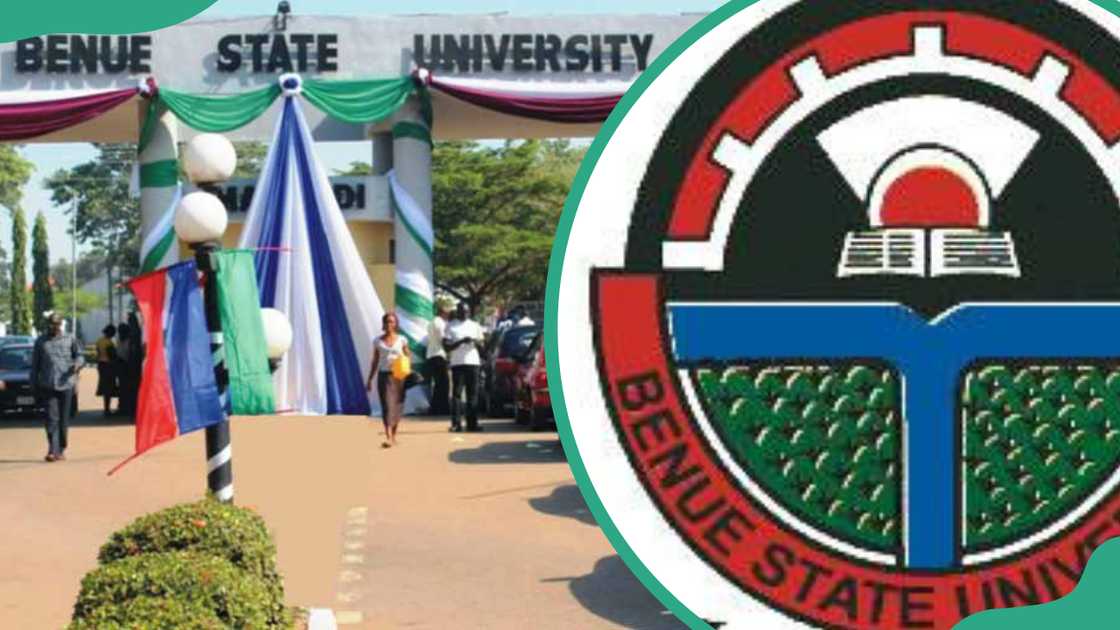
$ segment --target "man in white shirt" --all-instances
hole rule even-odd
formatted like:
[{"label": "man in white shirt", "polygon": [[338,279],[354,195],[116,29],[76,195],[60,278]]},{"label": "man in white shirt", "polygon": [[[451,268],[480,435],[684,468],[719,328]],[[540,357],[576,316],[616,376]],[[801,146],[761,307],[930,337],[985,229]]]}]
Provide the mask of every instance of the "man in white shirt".
[{"label": "man in white shirt", "polygon": [[466,305],[461,303],[444,331],[444,350],[448,352],[452,373],[451,432],[458,432],[462,431],[461,418],[466,415],[466,431],[477,432],[483,430],[478,422],[477,410],[479,374],[481,363],[481,355],[479,351],[483,341],[483,331],[479,324],[470,319],[470,313]]},{"label": "man in white shirt", "polygon": [[429,415],[446,415],[450,412],[449,401],[450,386],[449,377],[449,365],[447,355],[443,345],[447,321],[451,309],[449,301],[443,298],[436,300],[436,314],[429,325],[425,365],[428,381],[431,385],[431,404],[429,410]]}]

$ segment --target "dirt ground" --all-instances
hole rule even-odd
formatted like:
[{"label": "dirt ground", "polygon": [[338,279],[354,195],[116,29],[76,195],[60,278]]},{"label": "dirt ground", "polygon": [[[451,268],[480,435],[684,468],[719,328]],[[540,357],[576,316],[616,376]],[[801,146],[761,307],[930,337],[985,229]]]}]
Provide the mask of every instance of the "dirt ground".
[{"label": "dirt ground", "polygon": [[[406,418],[397,450],[380,449],[380,423],[363,418],[266,417],[234,419],[232,428],[235,502],[260,511],[274,532],[290,605],[332,608],[345,628],[683,628],[650,596],[615,554],[582,501],[555,433],[530,433],[505,420],[487,421],[483,434],[449,434],[444,419]],[[191,434],[158,448],[109,478],[105,473],[130,454],[134,438],[131,424],[101,418],[99,401],[92,396],[95,374],[86,370],[81,383],[81,414],[71,431],[67,462],[44,464],[45,438],[39,419],[0,417],[0,628],[59,628],[67,624],[82,575],[96,565],[97,550],[110,534],[141,514],[202,497],[206,488],[203,434]]]}]

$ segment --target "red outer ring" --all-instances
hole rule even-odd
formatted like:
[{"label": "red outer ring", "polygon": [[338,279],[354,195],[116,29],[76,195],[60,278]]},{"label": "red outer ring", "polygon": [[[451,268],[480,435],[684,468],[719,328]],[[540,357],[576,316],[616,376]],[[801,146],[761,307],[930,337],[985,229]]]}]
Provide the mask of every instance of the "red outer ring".
[{"label": "red outer ring", "polygon": [[843,628],[952,628],[962,617],[988,608],[1049,602],[1071,592],[1094,548],[1120,533],[1120,491],[1113,492],[1093,513],[1060,535],[1025,553],[978,568],[953,572],[912,572],[853,559],[804,536],[777,520],[745,491],[717,459],[686,404],[669,350],[672,346],[665,319],[665,300],[660,276],[600,270],[593,278],[592,307],[602,383],[621,443],[648,494],[683,540],[714,569],[746,592],[792,616],[820,626]]},{"label": "red outer ring", "polygon": [[858,66],[884,59],[913,53],[912,32],[915,26],[938,25],[944,26],[946,53],[980,59],[1003,66],[1026,77],[1033,77],[1045,54],[1053,55],[1070,66],[1070,75],[1059,96],[1087,120],[1102,139],[1110,146],[1120,140],[1120,92],[1081,58],[1054,42],[1020,27],[989,17],[966,13],[925,11],[897,13],[863,19],[846,24],[813,39],[785,55],[750,82],[726,108],[710,129],[697,152],[691,159],[682,185],[676,196],[669,223],[668,238],[675,241],[704,241],[709,237],[720,200],[729,180],[729,173],[710,158],[724,133],[731,133],[752,145],[768,126],[801,97],[788,72],[792,66],[810,56],[817,55],[826,76],[831,77]]}]

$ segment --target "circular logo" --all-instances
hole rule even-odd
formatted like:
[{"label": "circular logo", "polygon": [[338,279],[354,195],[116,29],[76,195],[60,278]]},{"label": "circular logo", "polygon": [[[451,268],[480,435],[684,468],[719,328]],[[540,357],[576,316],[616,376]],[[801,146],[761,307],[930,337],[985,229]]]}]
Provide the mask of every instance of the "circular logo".
[{"label": "circular logo", "polygon": [[1093,550],[1120,531],[1120,258],[1120,19],[1091,3],[903,0],[851,3],[769,0],[732,3],[704,21],[641,78],[593,146],[562,221],[549,280],[548,366],[563,440],[583,490],[610,538],[642,580],[685,618],[743,627],[949,628],[979,610],[1050,602],[1072,592]]}]

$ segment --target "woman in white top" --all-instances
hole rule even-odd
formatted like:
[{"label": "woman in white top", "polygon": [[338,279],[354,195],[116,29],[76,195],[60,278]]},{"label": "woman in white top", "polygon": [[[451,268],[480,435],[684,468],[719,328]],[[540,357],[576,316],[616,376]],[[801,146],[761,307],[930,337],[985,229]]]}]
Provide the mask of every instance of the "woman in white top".
[{"label": "woman in white top", "polygon": [[377,376],[377,387],[385,429],[386,441],[382,444],[383,448],[389,448],[396,445],[396,437],[404,400],[404,391],[403,382],[393,377],[391,364],[402,355],[412,357],[406,338],[399,333],[399,324],[396,314],[386,313],[382,321],[382,335],[375,340],[373,357],[369,379],[367,381],[367,392],[372,390],[374,377]]}]

